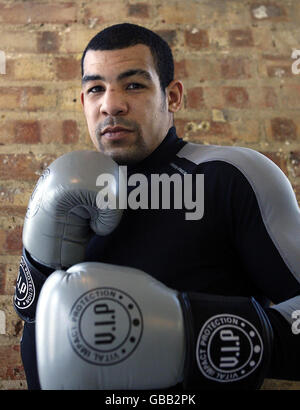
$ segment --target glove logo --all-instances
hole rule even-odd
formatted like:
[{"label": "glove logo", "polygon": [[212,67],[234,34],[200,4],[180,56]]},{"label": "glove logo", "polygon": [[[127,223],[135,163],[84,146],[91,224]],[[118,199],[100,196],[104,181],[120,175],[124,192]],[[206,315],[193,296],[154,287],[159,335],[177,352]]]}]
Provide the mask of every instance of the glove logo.
[{"label": "glove logo", "polygon": [[93,289],[83,294],[74,304],[70,312],[68,334],[71,345],[74,351],[84,360],[90,363],[98,365],[113,365],[122,361],[129,357],[137,347],[141,338],[143,327],[143,321],[140,309],[136,302],[129,295],[122,291],[114,288],[104,288]]},{"label": "glove logo", "polygon": [[35,296],[35,289],[33,280],[29,269],[27,265],[23,256],[21,257],[19,273],[16,284],[16,287],[14,299],[15,306],[19,309],[26,309],[33,303]]},{"label": "glove logo", "polygon": [[199,369],[206,378],[219,382],[233,382],[238,381],[246,377],[256,369],[262,359],[263,349],[263,345],[261,337],[255,327],[248,321],[238,316],[229,314],[223,314],[214,316],[207,320],[201,329],[197,341],[196,356]]}]

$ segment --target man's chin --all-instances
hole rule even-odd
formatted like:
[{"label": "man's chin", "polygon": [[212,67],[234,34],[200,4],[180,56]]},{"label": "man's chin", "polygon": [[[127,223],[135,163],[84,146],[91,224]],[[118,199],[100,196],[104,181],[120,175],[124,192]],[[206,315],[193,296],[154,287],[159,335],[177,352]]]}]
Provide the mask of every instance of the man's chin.
[{"label": "man's chin", "polygon": [[101,139],[100,141],[98,138],[98,144],[101,152],[111,157],[117,164],[122,165],[133,165],[139,163],[149,155],[149,150],[141,137],[134,141],[128,141],[124,140],[120,141],[108,141]]},{"label": "man's chin", "polygon": [[138,163],[144,159],[147,155],[147,154],[139,152],[133,152],[129,150],[123,149],[115,149],[117,150],[111,149],[113,150],[106,150],[102,151],[104,154],[109,156],[119,165],[126,165],[130,166]]},{"label": "man's chin", "polygon": [[136,164],[140,162],[144,158],[134,157],[136,156],[124,155],[112,154],[111,157],[118,165],[124,165],[131,166]]}]

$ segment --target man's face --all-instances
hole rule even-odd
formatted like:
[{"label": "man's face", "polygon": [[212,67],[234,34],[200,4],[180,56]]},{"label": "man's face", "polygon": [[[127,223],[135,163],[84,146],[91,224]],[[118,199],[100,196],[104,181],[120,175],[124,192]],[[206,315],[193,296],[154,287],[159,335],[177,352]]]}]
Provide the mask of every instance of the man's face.
[{"label": "man's face", "polygon": [[91,138],[96,148],[111,157],[120,164],[128,164],[140,161],[149,155],[162,141],[172,124],[172,115],[169,107],[168,92],[165,96],[161,89],[158,75],[156,71],[153,58],[150,50],[146,45],[138,45],[118,50],[99,51],[89,50],[86,54],[84,62],[84,73],[81,98]]}]

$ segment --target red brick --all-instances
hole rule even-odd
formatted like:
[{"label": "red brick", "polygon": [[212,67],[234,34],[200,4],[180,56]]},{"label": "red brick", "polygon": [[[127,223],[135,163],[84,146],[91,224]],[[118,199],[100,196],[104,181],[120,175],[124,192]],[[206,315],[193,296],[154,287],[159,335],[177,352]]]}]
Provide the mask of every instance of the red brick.
[{"label": "red brick", "polygon": [[38,33],[37,40],[37,51],[40,53],[53,53],[58,51],[60,42],[58,34],[54,32],[45,31],[45,32]]},{"label": "red brick", "polygon": [[44,96],[46,93],[44,87],[38,86],[34,87],[21,87],[17,90],[21,91],[19,95],[19,107],[21,108],[32,109],[32,99],[37,96]]},{"label": "red brick", "polygon": [[188,74],[186,64],[186,60],[182,60],[180,61],[174,61],[174,69],[175,73],[174,74],[176,78],[181,79],[188,77]]},{"label": "red brick", "polygon": [[187,108],[196,109],[201,109],[205,108],[205,104],[203,94],[203,88],[201,87],[195,87],[191,89],[188,89],[187,92]]},{"label": "red brick", "polygon": [[231,133],[231,128],[229,123],[218,122],[210,121],[210,127],[208,131],[206,132],[210,135],[214,135],[228,137]]},{"label": "red brick", "polygon": [[263,107],[270,108],[276,108],[277,105],[278,107],[278,99],[277,95],[275,91],[272,87],[262,87],[263,97]]},{"label": "red brick", "polygon": [[57,79],[62,80],[80,80],[81,76],[80,67],[80,62],[76,59],[72,57],[59,57],[55,59],[56,67],[56,75]]},{"label": "red brick", "polygon": [[15,130],[15,142],[18,143],[32,144],[40,142],[41,133],[40,129],[40,125],[38,121],[16,121]]},{"label": "red brick", "polygon": [[0,129],[0,139],[3,144],[34,144],[41,143],[46,144],[53,143],[66,144],[73,143],[78,141],[79,132],[77,128],[76,121],[67,119],[67,120],[46,119],[38,121],[32,120],[28,120],[4,121]]},{"label": "red brick", "polygon": [[240,57],[229,57],[231,56],[220,59],[220,64],[221,74],[224,79],[244,79],[249,78],[252,76],[249,72],[250,62],[248,58]]},{"label": "red brick", "polygon": [[40,121],[41,135],[41,142],[44,144],[54,143],[59,144],[67,144],[74,143],[78,142],[79,133],[76,121],[72,120],[64,120],[46,119]]},{"label": "red brick", "polygon": [[267,54],[263,53],[262,56],[265,60],[272,61],[282,62],[286,62],[286,61],[291,59],[290,55],[272,54]]},{"label": "red brick", "polygon": [[62,136],[64,144],[75,143],[78,141],[78,130],[76,121],[72,120],[64,120],[62,126],[62,131],[63,135]]},{"label": "red brick", "polygon": [[128,16],[131,17],[137,17],[144,18],[149,17],[149,8],[148,4],[144,3],[140,3],[138,4],[132,4],[128,5]]},{"label": "red brick", "polygon": [[271,130],[273,139],[277,141],[294,140],[298,139],[297,138],[297,127],[293,120],[292,119],[282,118],[277,118],[279,117],[271,119]]},{"label": "red brick", "polygon": [[185,31],[185,44],[189,47],[195,49],[200,49],[207,48],[209,45],[209,41],[208,34],[206,30],[197,30],[196,32],[190,31]]},{"label": "red brick", "polygon": [[223,94],[225,101],[225,105],[228,106],[238,108],[247,108],[249,105],[249,98],[248,93],[245,88],[241,87],[223,87]]},{"label": "red brick", "polygon": [[0,129],[0,137],[3,144],[11,144],[15,143],[24,144],[33,144],[41,142],[41,129],[39,121],[31,120],[17,120],[15,121],[4,121]]},{"label": "red brick", "polygon": [[242,30],[240,29],[236,29],[234,30],[230,30],[229,33],[229,42],[230,46],[235,47],[252,47],[253,45],[252,31],[249,29]]},{"label": "red brick", "polygon": [[215,86],[213,87],[203,87],[204,93],[204,95],[205,105],[210,108],[218,109],[222,110],[224,107],[224,100],[222,95],[222,91],[221,87]]},{"label": "red brick", "polygon": [[58,119],[59,120],[53,119],[45,119],[40,121],[41,133],[41,140],[43,144],[56,143],[62,143],[62,121]]},{"label": "red brick", "polygon": [[280,93],[281,105],[287,109],[299,109],[300,107],[300,85],[296,84],[285,84],[280,91]]},{"label": "red brick", "polygon": [[0,87],[0,109],[7,110],[21,110],[32,111],[43,110],[52,108],[56,106],[56,98],[55,94],[45,90],[44,87],[39,86],[33,87],[26,87]]},{"label": "red brick", "polygon": [[76,21],[76,6],[73,2],[67,3],[55,3],[53,4],[41,3],[34,1],[25,1],[27,2],[14,4],[4,3],[0,3],[0,20],[1,24],[17,24],[40,23],[71,23]]},{"label": "red brick", "polygon": [[23,227],[19,226],[7,231],[6,240],[4,247],[5,254],[6,253],[12,255],[19,255],[22,251],[22,228]]}]

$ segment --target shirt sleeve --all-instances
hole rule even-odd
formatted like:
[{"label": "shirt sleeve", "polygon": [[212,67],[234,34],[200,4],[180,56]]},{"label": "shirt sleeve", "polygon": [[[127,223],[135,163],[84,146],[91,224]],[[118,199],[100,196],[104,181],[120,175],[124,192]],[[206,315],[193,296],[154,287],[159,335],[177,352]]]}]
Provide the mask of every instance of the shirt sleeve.
[{"label": "shirt sleeve", "polygon": [[[273,182],[277,189],[276,197],[270,195],[269,203],[267,197],[264,203],[260,201],[259,193],[249,182],[244,175],[239,175],[235,184],[231,184],[231,200],[229,204],[229,210],[232,227],[233,243],[246,273],[252,282],[260,289],[261,293],[274,303],[279,303],[300,293],[300,275],[299,268],[295,262],[300,258],[300,250],[297,243],[297,235],[300,236],[300,228],[299,209],[294,209],[294,221],[290,226],[286,225],[284,214],[290,206],[288,197],[285,198],[278,181]],[[281,222],[278,228],[272,226],[273,221]],[[281,205],[276,207],[277,199],[280,195]],[[281,183],[286,184],[286,180],[282,179]]]},{"label": "shirt sleeve", "polygon": [[268,308],[264,309],[272,325],[274,336],[273,352],[268,377],[295,380],[300,380],[300,361],[298,350],[300,329],[297,325],[300,317],[300,217],[299,207],[291,185],[285,176],[280,170],[275,168],[262,158],[258,158],[261,175],[261,179],[251,179],[251,173],[239,170],[239,175],[235,175],[235,183],[231,183],[231,199],[228,211],[232,222],[233,242],[239,256],[245,272],[261,292],[265,296],[274,303]]},{"label": "shirt sleeve", "polygon": [[300,331],[294,321],[298,311],[300,318],[300,210],[292,187],[288,179],[278,166],[265,156],[251,149],[240,147],[209,146],[187,143],[176,156],[187,159],[197,165],[214,161],[218,161],[224,164],[222,171],[219,175],[219,186],[222,191],[219,198],[221,208],[220,212],[226,219],[225,223],[228,229],[228,238],[232,239],[235,257],[239,258],[243,268],[241,274],[245,274],[260,291],[261,295],[265,296],[274,303],[270,308],[266,308],[266,312],[271,322],[274,333],[274,345],[269,377],[300,380],[300,357],[298,353],[299,337]]}]

